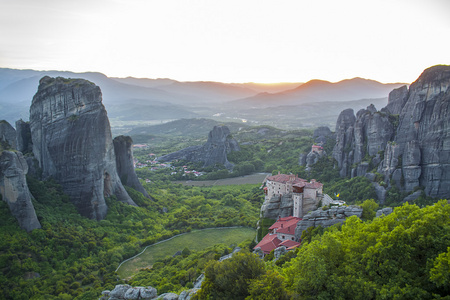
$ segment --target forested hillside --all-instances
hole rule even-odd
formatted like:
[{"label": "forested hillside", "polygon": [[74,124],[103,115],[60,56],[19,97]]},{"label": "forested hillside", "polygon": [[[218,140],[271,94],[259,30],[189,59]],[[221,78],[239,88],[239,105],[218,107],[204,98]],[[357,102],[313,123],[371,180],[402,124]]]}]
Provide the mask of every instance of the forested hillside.
[{"label": "forested hillside", "polygon": [[[134,207],[115,201],[107,200],[109,208],[106,218],[101,221],[91,220],[80,216],[74,206],[62,192],[61,187],[52,181],[41,182],[29,177],[28,182],[32,193],[36,199],[33,203],[42,226],[42,230],[34,230],[30,234],[19,228],[17,221],[11,215],[5,202],[1,201],[0,236],[0,299],[97,299],[103,289],[112,289],[116,284],[123,282],[114,272],[121,261],[140,252],[142,247],[183,232],[210,227],[235,226],[245,226],[254,227],[258,218],[262,198],[259,188],[255,186],[197,188],[171,184],[170,182],[154,181],[151,187],[146,186],[153,200],[148,199],[132,189],[127,189],[133,200],[141,207]],[[178,289],[195,280],[196,276],[177,286]],[[173,249],[172,255],[184,249]],[[194,269],[198,276],[202,269]]]},{"label": "forested hillside", "polygon": [[223,263],[211,262],[206,266],[205,274],[206,278],[198,295],[198,299],[356,299],[448,299],[450,291],[449,277],[450,233],[450,205],[445,201],[440,201],[434,205],[423,208],[406,204],[395,209],[392,214],[364,222],[354,216],[350,218],[341,226],[334,226],[325,230],[314,230],[309,242],[304,242],[302,247],[276,261],[269,259],[264,263],[254,255],[242,253]]}]

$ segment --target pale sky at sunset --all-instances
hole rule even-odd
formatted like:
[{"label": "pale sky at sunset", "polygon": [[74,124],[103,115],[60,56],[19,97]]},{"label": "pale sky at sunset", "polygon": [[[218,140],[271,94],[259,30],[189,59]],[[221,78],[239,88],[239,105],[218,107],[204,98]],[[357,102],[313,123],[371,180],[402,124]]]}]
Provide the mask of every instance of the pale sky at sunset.
[{"label": "pale sky at sunset", "polygon": [[303,82],[313,79],[336,81],[357,76],[385,82],[413,82],[425,68],[438,64],[450,64],[450,1],[446,0],[308,0],[279,0],[275,1],[255,0],[158,0],[0,0],[0,67],[43,70],[93,71],[102,72],[108,76],[125,77],[170,78],[182,81],[265,82]]}]

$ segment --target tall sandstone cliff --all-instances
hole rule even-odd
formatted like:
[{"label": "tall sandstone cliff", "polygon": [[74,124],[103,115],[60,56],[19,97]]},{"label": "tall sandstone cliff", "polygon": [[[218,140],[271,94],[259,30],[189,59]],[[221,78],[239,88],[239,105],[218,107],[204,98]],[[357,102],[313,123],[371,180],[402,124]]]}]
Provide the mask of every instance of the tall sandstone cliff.
[{"label": "tall sandstone cliff", "polygon": [[27,186],[26,175],[28,171],[28,165],[21,152],[4,150],[0,152],[0,193],[3,199],[8,205],[12,214],[17,220],[21,228],[30,231],[41,227],[36,215],[31,199],[31,195]]},{"label": "tall sandstone cliff", "polygon": [[131,187],[138,191],[142,193],[145,197],[150,198],[147,192],[143,187],[140,182],[136,174],[134,169],[132,147],[133,142],[131,137],[120,135],[122,136],[115,137],[113,141],[116,159],[117,171],[122,183],[127,186]]},{"label": "tall sandstone cliff", "polygon": [[82,215],[90,218],[99,220],[104,218],[107,212],[105,197],[115,195],[117,199],[131,205],[135,205],[125,190],[117,173],[115,156],[109,122],[106,111],[102,103],[102,95],[99,87],[89,81],[78,79],[53,78],[46,76],[40,80],[38,90],[33,99],[30,111],[30,123],[33,151],[41,169],[43,178],[52,177],[58,181]]},{"label": "tall sandstone cliff", "polygon": [[376,111],[373,107],[369,107],[365,110],[360,110],[355,117],[352,110],[344,110],[339,117],[336,126],[336,145],[333,151],[333,157],[337,160],[341,176],[363,176],[370,166],[385,176],[385,181],[390,185],[394,183],[404,191],[409,192],[420,186],[424,187],[426,195],[443,198],[450,197],[450,66],[439,65],[426,69],[416,81],[410,85],[409,89],[405,86],[399,88],[392,91],[389,96],[388,105],[380,111]]},{"label": "tall sandstone cliff", "polygon": [[204,167],[210,166],[216,164],[223,164],[228,169],[232,169],[233,165],[227,160],[227,154],[233,151],[240,151],[240,147],[236,140],[232,138],[229,128],[226,126],[214,126],[213,130],[210,131],[207,142],[202,145],[189,147],[173,153],[168,154],[159,158],[160,161],[171,161],[177,159],[181,159],[193,162],[203,162]]}]

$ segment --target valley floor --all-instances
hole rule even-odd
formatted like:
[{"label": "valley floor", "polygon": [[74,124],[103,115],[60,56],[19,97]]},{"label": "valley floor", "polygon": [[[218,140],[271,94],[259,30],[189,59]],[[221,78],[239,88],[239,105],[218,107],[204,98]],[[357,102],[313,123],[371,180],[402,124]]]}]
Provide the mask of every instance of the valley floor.
[{"label": "valley floor", "polygon": [[175,183],[182,184],[186,186],[203,186],[226,185],[232,185],[253,184],[257,184],[262,183],[267,176],[272,175],[269,173],[257,173],[249,175],[232,178],[228,178],[216,180],[194,181],[188,180],[190,181],[175,181]]}]

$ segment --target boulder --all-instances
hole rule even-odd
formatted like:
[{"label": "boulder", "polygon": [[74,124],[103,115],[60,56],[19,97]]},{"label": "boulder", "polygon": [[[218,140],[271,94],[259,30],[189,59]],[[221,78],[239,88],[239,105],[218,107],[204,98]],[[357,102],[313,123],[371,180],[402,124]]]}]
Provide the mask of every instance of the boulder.
[{"label": "boulder", "polygon": [[119,284],[121,285],[116,285],[114,289],[109,293],[110,300],[121,299],[125,299],[125,294],[131,287],[130,285],[126,284]]},{"label": "boulder", "polygon": [[178,300],[179,297],[178,294],[172,293],[165,293],[161,295],[156,298],[156,299],[167,300]]},{"label": "boulder", "polygon": [[378,200],[381,205],[384,205],[386,197],[386,188],[382,186],[378,183],[377,182],[373,182],[372,184],[375,190]]},{"label": "boulder", "polygon": [[274,251],[274,261],[276,261],[283,255],[287,252],[286,248],[285,246],[281,246],[277,248]]},{"label": "boulder", "polygon": [[421,196],[423,192],[422,190],[419,190],[409,195],[403,199],[403,202],[411,202],[415,200]]},{"label": "boulder", "polygon": [[376,211],[376,217],[379,217],[384,215],[385,216],[386,216],[393,212],[393,209],[391,207],[387,207]]},{"label": "boulder", "polygon": [[117,173],[116,162],[109,121],[102,100],[100,88],[91,82],[81,79],[52,78],[47,76],[40,80],[38,90],[33,99],[30,110],[30,124],[34,155],[38,161],[44,179],[52,177],[62,185],[64,191],[77,208],[81,215],[94,219],[101,220],[106,216],[107,208],[105,197],[115,195],[119,201],[135,205],[125,190]]},{"label": "boulder", "polygon": [[194,288],[193,289],[182,291],[179,296],[178,300],[190,300],[194,294],[195,295],[198,291],[200,289]]}]

